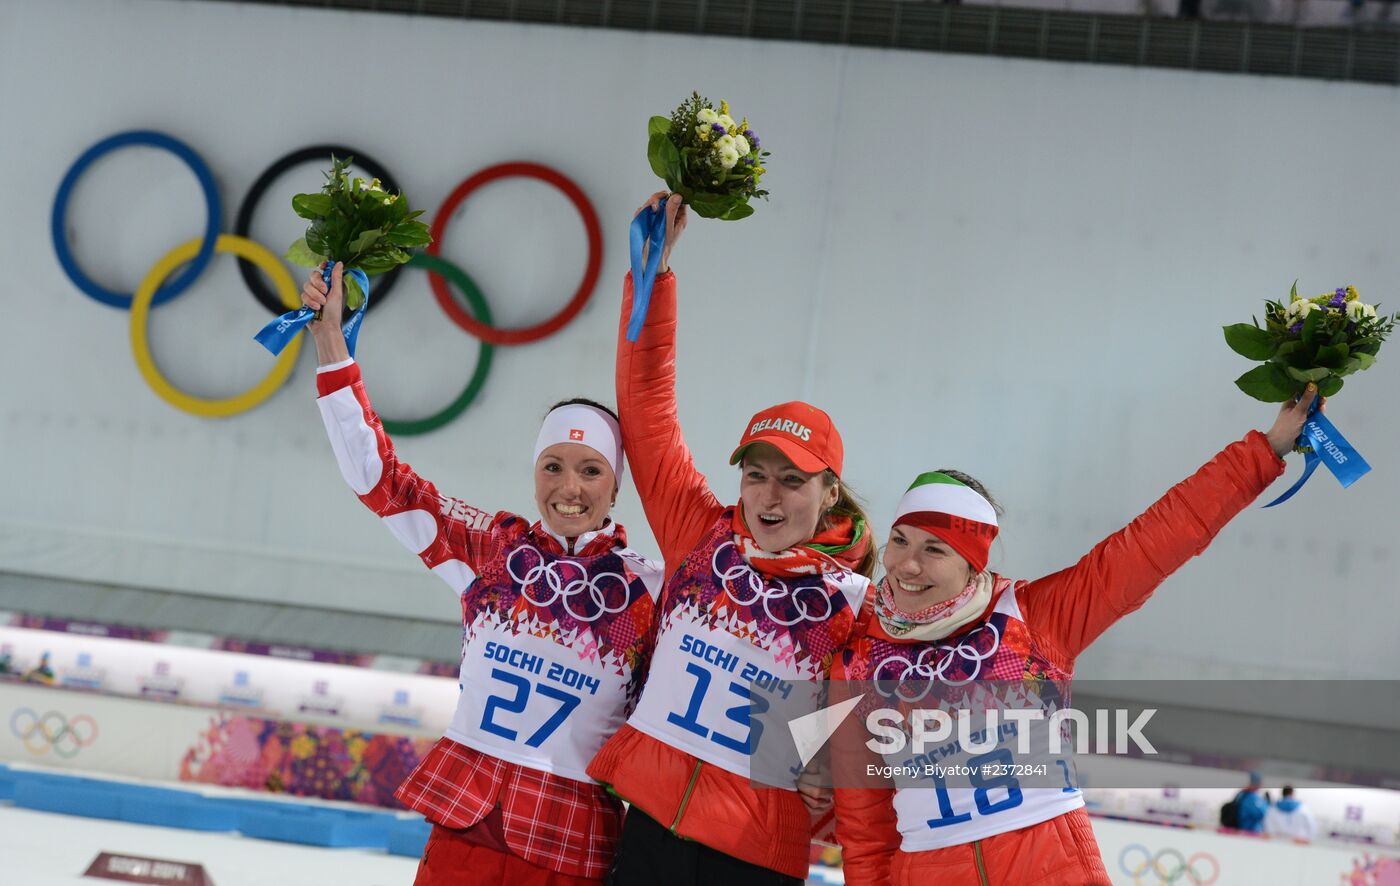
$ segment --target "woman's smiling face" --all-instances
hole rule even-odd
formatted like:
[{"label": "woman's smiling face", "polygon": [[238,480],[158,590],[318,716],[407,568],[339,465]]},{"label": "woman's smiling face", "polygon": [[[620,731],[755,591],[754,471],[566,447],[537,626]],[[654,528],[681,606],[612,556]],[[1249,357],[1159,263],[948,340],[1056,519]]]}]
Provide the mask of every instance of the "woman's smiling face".
[{"label": "woman's smiling face", "polygon": [[909,525],[893,526],[883,557],[883,566],[896,603],[901,610],[912,613],[954,598],[966,588],[973,575],[971,565],[937,536]]},{"label": "woman's smiling face", "polygon": [[538,509],[547,527],[558,536],[574,538],[603,527],[616,497],[617,481],[613,469],[602,455],[590,447],[579,443],[557,443],[545,449],[537,460],[535,468],[535,498]]}]

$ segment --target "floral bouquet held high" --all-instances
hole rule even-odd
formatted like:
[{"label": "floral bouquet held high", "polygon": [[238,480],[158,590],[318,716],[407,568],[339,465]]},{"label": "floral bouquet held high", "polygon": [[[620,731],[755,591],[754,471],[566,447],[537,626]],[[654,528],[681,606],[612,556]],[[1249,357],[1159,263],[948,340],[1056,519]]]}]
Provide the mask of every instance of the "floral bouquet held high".
[{"label": "floral bouquet held high", "polygon": [[[768,152],[761,150],[760,140],[745,118],[736,123],[725,100],[716,109],[696,92],[669,117],[655,116],[649,120],[647,155],[652,169],[698,216],[726,220],[739,220],[753,214],[752,198],[767,198],[768,192],[760,187]],[[632,223],[631,238],[632,275],[634,286],[634,307],[627,332],[628,341],[635,341],[640,333],[665,238],[664,204],[656,210],[643,210]],[[644,267],[642,259],[643,245],[650,244]]]},{"label": "floral bouquet held high", "polygon": [[[328,289],[334,263],[344,263],[345,307],[350,314],[341,327],[351,356],[354,352],[360,323],[368,303],[370,276],[381,274],[411,260],[410,249],[431,244],[427,225],[417,219],[423,211],[410,211],[405,196],[385,191],[377,178],[366,185],[362,178],[351,179],[347,171],[354,158],[332,159],[332,167],[320,192],[297,194],[291,204],[297,215],[310,221],[305,237],[294,242],[284,256],[289,262],[304,267],[321,269]],[[258,333],[255,339],[276,355],[306,325],[321,314],[304,307],[280,316]]]},{"label": "floral bouquet held high", "polygon": [[[1245,393],[1264,402],[1285,402],[1302,394],[1308,384],[1316,384],[1320,396],[1332,396],[1342,388],[1344,377],[1373,366],[1380,347],[1392,330],[1400,315],[1380,316],[1374,306],[1361,302],[1354,287],[1345,287],[1311,298],[1299,297],[1295,282],[1289,302],[1266,301],[1264,326],[1242,323],[1224,327],[1226,343],[1238,354],[1264,363],[1241,376],[1235,383]],[[1308,479],[1319,463],[1325,463],[1344,488],[1350,486],[1371,468],[1327,418],[1317,410],[1317,400],[1294,450],[1305,454],[1305,471],[1295,485],[1265,508],[1288,500]]]}]

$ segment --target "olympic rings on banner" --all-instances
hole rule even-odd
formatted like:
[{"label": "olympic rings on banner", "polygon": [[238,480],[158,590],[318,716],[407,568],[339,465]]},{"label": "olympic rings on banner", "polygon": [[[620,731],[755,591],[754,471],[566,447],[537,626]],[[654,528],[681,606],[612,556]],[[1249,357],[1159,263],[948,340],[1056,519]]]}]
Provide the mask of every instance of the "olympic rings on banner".
[{"label": "olympic rings on banner", "polygon": [[[465,388],[447,407],[425,418],[414,420],[393,420],[380,415],[381,421],[387,433],[394,435],[410,435],[427,433],[448,423],[462,413],[479,394],[489,374],[492,364],[494,346],[483,341],[480,345],[476,366]],[[406,265],[419,268],[431,273],[440,274],[463,293],[477,318],[484,323],[491,324],[493,319],[487,303],[476,284],[461,268],[442,258],[418,252]]]},{"label": "olympic rings on banner", "polygon": [[[1181,882],[1194,886],[1212,886],[1220,876],[1220,864],[1214,856],[1206,852],[1198,852],[1188,858],[1180,851],[1170,848],[1160,850],[1154,855],[1142,844],[1128,844],[1120,853],[1118,861],[1123,874],[1134,879],[1134,884],[1143,884],[1142,878],[1150,873],[1156,878],[1156,886]],[[1128,864],[1129,853],[1141,853],[1141,863],[1130,868]],[[1208,874],[1197,867],[1200,861],[1208,862],[1211,869]],[[1164,860],[1171,865],[1164,867]]]},{"label": "olympic rings on banner", "polygon": [[[333,156],[339,158],[353,157],[355,166],[361,167],[374,178],[378,178],[388,191],[399,192],[400,188],[387,169],[364,153],[348,146],[336,144],[323,144],[300,149],[289,153],[280,158],[259,175],[240,204],[236,217],[233,234],[248,238],[255,208],[271,185],[283,174],[294,167],[315,160],[330,161]],[[274,315],[281,315],[286,309],[281,300],[270,290],[259,276],[254,263],[241,258],[238,263],[241,276],[256,299]],[[377,308],[394,287],[402,268],[397,267],[375,278],[372,299],[366,309],[367,314]]]},{"label": "olympic rings on banner", "polygon": [[41,716],[30,708],[19,708],[11,715],[10,726],[13,734],[23,742],[26,750],[35,755],[42,755],[51,751],[66,759],[72,759],[80,750],[89,746],[95,741],[98,733],[96,722],[86,714],[78,715],[70,720],[59,712],[51,711]]},{"label": "olympic rings on banner", "polygon": [[[295,338],[277,359],[271,371],[253,387],[242,393],[226,399],[205,399],[185,393],[166,380],[154,363],[147,338],[148,316],[156,288],[172,270],[190,259],[200,247],[200,240],[192,240],[176,248],[155,263],[138,288],[131,303],[130,336],[133,355],[142,375],[159,397],[178,408],[196,415],[213,418],[229,417],[252,408],[270,397],[290,376],[301,346],[301,337]],[[215,250],[222,253],[232,253],[252,261],[272,278],[289,310],[301,305],[295,284],[278,257],[261,245],[241,237],[225,234],[217,238]]]},{"label": "olympic rings on banner", "polygon": [[[793,626],[803,621],[824,622],[833,614],[833,604],[825,583],[801,585],[793,589],[780,579],[766,579],[744,561],[732,542],[726,541],[717,547],[712,557],[712,571],[731,600],[739,606],[751,606],[762,600],[763,611],[773,623],[787,627]],[[784,618],[774,613],[771,602],[785,600],[796,614],[793,618]],[[720,557],[727,549],[735,561],[725,568],[721,568]],[[814,612],[815,601],[820,601],[822,609]]]},{"label": "olympic rings on banner", "polygon": [[[56,194],[50,228],[60,266],[81,292],[105,304],[131,310],[130,340],[139,371],[158,396],[175,407],[202,417],[218,418],[239,414],[265,401],[289,378],[300,347],[300,338],[279,357],[269,374],[247,391],[226,399],[204,399],[182,392],[162,375],[151,356],[147,330],[150,309],[179,296],[206,269],[215,252],[232,253],[238,260],[240,273],[255,299],[274,313],[301,306],[297,288],[277,255],[246,237],[256,205],[277,179],[294,166],[329,156],[354,156],[354,163],[395,190],[399,188],[393,176],[378,162],[349,146],[325,143],[292,151],[277,160],[257,178],[239,207],[234,234],[219,234],[222,208],[217,185],[206,163],[187,144],[164,133],[141,130],[116,133],[85,150],[65,175]],[[135,293],[127,294],[106,289],[93,282],[77,264],[66,237],[67,208],[77,180],[104,154],[129,146],[149,146],[169,151],[184,161],[196,175],[205,197],[208,220],[203,237],[175,248],[152,267]],[[461,414],[480,394],[492,365],[494,345],[533,342],[557,331],[577,315],[593,292],[601,266],[601,226],[591,203],[575,182],[553,169],[536,163],[517,162],[492,166],[469,177],[445,200],[430,230],[440,237],[451,214],[471,192],[491,181],[512,177],[536,178],[558,188],[573,203],[584,223],[590,251],[582,282],[566,306],[544,323],[523,329],[497,330],[482,292],[466,271],[439,255],[435,246],[407,263],[425,271],[439,304],[454,323],[483,342],[473,371],[463,391],[441,411],[416,420],[384,420],[385,429],[394,434],[422,434],[441,427]],[[370,311],[380,305],[402,272],[402,265],[377,278]],[[460,290],[468,308],[453,299],[452,286]],[[258,270],[272,279],[271,290]]]},{"label": "olympic rings on banner", "polygon": [[454,211],[473,192],[488,183],[510,177],[528,177],[544,181],[562,191],[574,205],[583,221],[588,240],[588,258],[580,285],[569,302],[554,316],[534,326],[514,329],[493,328],[478,322],[461,309],[451,297],[445,282],[439,277],[430,278],[431,286],[444,312],[463,330],[485,342],[497,345],[517,345],[533,342],[554,334],[576,316],[591,296],[601,270],[602,252],[601,226],[593,206],[581,189],[570,179],[553,169],[539,164],[518,162],[501,164],[483,169],[462,182],[440,205],[430,231],[433,241],[426,251],[431,255],[438,255],[444,233]]},{"label": "olympic rings on banner", "polygon": [[222,206],[217,186],[208,165],[185,143],[162,133],[151,131],[128,131],[111,136],[95,144],[82,154],[67,171],[58,189],[51,217],[51,233],[58,260],[65,273],[83,293],[107,305],[123,309],[131,308],[133,295],[104,288],[95,282],[79,267],[68,245],[66,227],[68,205],[76,182],[97,160],[108,153],[130,146],[143,145],[169,151],[185,162],[195,174],[205,197],[207,220],[204,234],[189,266],[165,287],[154,293],[153,304],[162,304],[184,292],[202,273],[212,258],[221,223]]},{"label": "olympic rings on banner", "polygon": [[[580,564],[567,560],[548,560],[533,546],[525,544],[514,549],[506,559],[507,572],[513,581],[521,587],[521,597],[537,607],[546,608],[561,600],[566,611],[576,620],[591,623],[603,616],[624,612],[631,601],[631,590],[624,575],[609,571],[592,577]],[[591,599],[593,611],[576,612],[573,603],[585,589],[590,593],[583,603]],[[615,605],[609,605],[606,579],[616,581],[614,587],[621,590],[620,601]],[[532,590],[539,594],[540,578],[544,578],[551,596],[541,601],[531,594]],[[533,560],[523,576],[518,574],[516,566],[517,556],[524,554],[527,561]],[[577,574],[566,583],[564,570],[571,570]]]},{"label": "olympic rings on banner", "polygon": [[[1001,635],[995,624],[987,622],[954,644],[943,644],[923,649],[913,662],[896,653],[883,660],[873,669],[872,679],[878,683],[884,681],[900,681],[892,693],[880,692],[888,697],[892,694],[907,702],[913,703],[925,697],[936,681],[955,687],[967,685],[980,677],[983,664],[997,652],[1000,646]],[[919,677],[925,682],[916,696],[909,696],[902,690],[903,682]],[[982,649],[982,638],[990,634],[991,639],[990,647]],[[967,670],[967,677],[959,679],[955,677],[959,670]],[[948,669],[956,664],[961,667],[954,668],[954,677],[948,677]],[[929,662],[930,655],[935,656],[933,661]]]}]

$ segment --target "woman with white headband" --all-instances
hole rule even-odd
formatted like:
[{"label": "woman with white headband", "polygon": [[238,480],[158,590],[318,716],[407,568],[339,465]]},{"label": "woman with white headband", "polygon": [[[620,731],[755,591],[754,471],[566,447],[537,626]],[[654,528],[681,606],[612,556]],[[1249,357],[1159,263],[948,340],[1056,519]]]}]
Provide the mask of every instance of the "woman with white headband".
[{"label": "woman with white headband", "polygon": [[511,883],[575,886],[598,883],[612,861],[621,826],[622,804],[586,774],[586,765],[635,704],[653,641],[656,599],[662,580],[660,564],[628,549],[623,528],[608,517],[623,469],[622,436],[614,413],[582,398],[557,404],[546,416],[534,445],[533,468],[539,523],[510,512],[489,513],[444,495],[397,458],[341,336],[342,266],[335,265],[328,294],[320,272],[314,270],[303,290],[303,303],[324,313],[309,327],[316,341],[318,405],[342,474],[361,501],[381,518],[391,533],[461,596],[464,629],[459,706],[444,736],[395,793],[404,804],[423,813],[433,825],[415,884]]},{"label": "woman with white headband", "polygon": [[[975,479],[947,469],[919,475],[901,499],[883,558],[885,577],[877,589],[876,617],[833,667],[832,680],[891,681],[907,697],[981,681],[1044,681],[1064,687],[1072,677],[1076,657],[1117,620],[1142,606],[1165,578],[1207,547],[1216,534],[1284,471],[1283,455],[1292,449],[1316,392],[1311,388],[1300,401],[1284,405],[1268,434],[1253,430],[1172,489],[1123,529],[1098,544],[1074,566],[1033,581],[1014,581],[987,570],[990,547],[998,532],[999,508]],[[1024,788],[1004,778],[980,791],[925,780],[915,787],[836,789],[837,837],[843,848],[845,881],[852,886],[929,883],[1080,885],[1110,883],[1080,793],[1066,771],[1063,785]],[[862,737],[844,745],[849,759],[858,751]],[[838,766],[838,784],[853,773]]]}]

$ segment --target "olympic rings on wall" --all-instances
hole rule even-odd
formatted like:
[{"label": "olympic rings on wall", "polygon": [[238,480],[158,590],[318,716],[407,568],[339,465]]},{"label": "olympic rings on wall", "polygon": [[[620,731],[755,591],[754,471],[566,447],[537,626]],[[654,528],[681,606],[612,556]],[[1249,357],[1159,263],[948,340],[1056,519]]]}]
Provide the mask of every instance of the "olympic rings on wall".
[{"label": "olympic rings on wall", "polygon": [[430,278],[430,284],[445,313],[461,328],[484,342],[499,345],[515,345],[528,343],[547,337],[562,328],[581,310],[593,291],[601,269],[602,251],[601,228],[596,213],[584,193],[569,179],[551,168],[536,163],[506,163],[482,170],[461,183],[440,206],[430,230],[433,241],[426,251],[435,257],[451,215],[465,198],[485,184],[507,177],[527,177],[539,179],[561,190],[574,205],[582,219],[587,233],[589,254],[582,280],[572,299],[554,316],[535,326],[518,329],[498,329],[478,323],[460,309],[451,298],[441,278]]},{"label": "olympic rings on wall", "polygon": [[[328,168],[332,156],[339,158],[354,157],[354,164],[380,180],[387,190],[397,193],[401,190],[393,176],[383,166],[363,152],[344,145],[328,144],[312,146],[291,152],[278,159],[257,178],[239,206],[233,232],[240,237],[248,237],[255,208],[271,185],[284,173],[296,166],[315,160],[322,160]],[[238,264],[241,276],[255,298],[274,315],[280,315],[287,310],[283,300],[270,291],[258,275],[255,263],[240,257]],[[397,267],[376,278],[374,285],[374,296],[366,309],[366,314],[378,307],[392,290],[403,268]]]},{"label": "olympic rings on wall", "polygon": [[23,742],[26,750],[37,756],[45,755],[50,751],[66,759],[72,759],[80,750],[94,743],[98,733],[97,725],[93,718],[83,713],[70,720],[61,713],[50,711],[41,716],[30,708],[20,708],[15,710],[10,719],[10,727],[13,734]]},{"label": "olympic rings on wall", "polygon": [[[85,150],[64,175],[56,195],[51,220],[51,233],[60,267],[81,292],[107,305],[131,310],[130,339],[138,370],[159,397],[177,408],[207,418],[229,417],[252,408],[269,398],[291,375],[300,347],[299,339],[280,356],[269,373],[251,389],[224,399],[200,398],[180,390],[159,371],[152,357],[147,332],[150,310],[182,294],[202,273],[217,252],[235,255],[244,282],[257,301],[276,314],[300,306],[299,290],[276,253],[247,238],[256,204],[279,177],[294,166],[332,156],[354,156],[355,164],[397,191],[396,179],[381,164],[354,148],[336,144],[315,145],[287,153],[259,175],[239,206],[234,234],[221,234],[222,202],[210,168],[189,145],[164,133],[141,130],[114,134]],[[78,266],[67,237],[67,210],[76,182],[97,160],[111,152],[131,146],[155,147],[177,155],[195,173],[205,197],[208,220],[203,236],[175,248],[153,265],[134,294],[118,292],[97,284]],[[593,206],[578,185],[558,171],[537,163],[496,164],[469,177],[444,201],[431,227],[435,239],[441,235],[452,212],[475,190],[492,181],[512,177],[536,178],[557,188],[571,201],[584,223],[590,251],[581,284],[563,308],[547,321],[525,329],[497,330],[483,294],[467,272],[440,255],[436,244],[407,263],[428,273],[430,285],[441,307],[454,323],[483,342],[475,366],[462,392],[442,410],[419,420],[384,420],[385,429],[394,434],[422,434],[436,429],[458,417],[481,392],[493,362],[493,346],[522,344],[539,340],[558,331],[578,314],[596,287],[602,259],[601,227]],[[404,268],[398,267],[377,278],[370,311],[380,306]],[[454,286],[466,301],[465,309],[451,294]],[[270,289],[259,270],[273,281]]]},{"label": "olympic rings on wall", "polygon": [[[480,346],[476,366],[466,386],[453,402],[439,412],[418,420],[393,420],[380,415],[381,421],[387,433],[395,435],[407,435],[427,433],[450,422],[463,412],[483,388],[492,364],[494,346],[483,341]],[[418,252],[406,266],[420,268],[430,273],[437,273],[461,290],[476,317],[484,324],[492,324],[492,318],[489,308],[476,283],[459,267],[439,257]]]},{"label": "olympic rings on wall", "polygon": [[[141,283],[132,299],[130,315],[130,334],[133,356],[142,375],[157,395],[170,404],[196,415],[213,418],[227,417],[250,409],[267,399],[290,377],[302,343],[300,335],[279,355],[271,371],[253,387],[242,393],[226,399],[205,399],[180,391],[160,373],[151,355],[146,333],[149,312],[157,287],[173,269],[190,260],[202,245],[200,240],[191,240],[168,253],[155,264]],[[289,310],[301,305],[298,291],[291,277],[276,255],[253,241],[233,235],[218,235],[215,252],[235,254],[254,262],[272,278]]]},{"label": "olympic rings on wall", "polygon": [[[1220,874],[1220,863],[1214,856],[1206,852],[1197,852],[1188,858],[1180,851],[1169,848],[1158,851],[1155,855],[1141,844],[1129,844],[1121,850],[1118,861],[1124,875],[1133,878],[1135,884],[1144,884],[1142,878],[1149,875],[1154,878],[1156,886],[1181,883],[1191,886],[1213,886]],[[1140,863],[1130,867],[1128,861],[1130,853],[1141,856]],[[1204,871],[1197,862],[1208,862],[1208,868]]]},{"label": "olympic rings on wall", "polygon": [[213,256],[215,244],[222,221],[222,208],[219,193],[211,171],[201,158],[185,143],[162,133],[150,131],[131,131],[114,135],[93,145],[78,158],[64,176],[56,196],[51,219],[51,233],[58,259],[65,273],[82,292],[99,301],[114,307],[126,309],[131,307],[132,295],[107,289],[92,281],[78,265],[68,245],[66,229],[66,215],[73,188],[80,177],[95,162],[108,153],[127,147],[141,145],[159,148],[175,154],[187,164],[197,177],[205,197],[207,218],[205,233],[192,263],[174,280],[155,294],[153,304],[160,305],[184,292],[204,270]]}]

